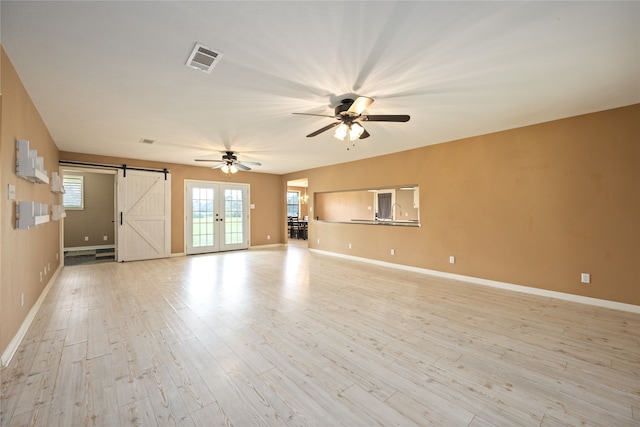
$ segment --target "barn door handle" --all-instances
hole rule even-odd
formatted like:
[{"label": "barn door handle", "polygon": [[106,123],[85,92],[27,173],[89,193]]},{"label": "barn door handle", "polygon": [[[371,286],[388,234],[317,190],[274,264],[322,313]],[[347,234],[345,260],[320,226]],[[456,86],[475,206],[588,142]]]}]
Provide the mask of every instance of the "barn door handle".
[{"label": "barn door handle", "polygon": [[122,227],[123,223],[123,214],[124,213],[120,212],[120,224]]}]

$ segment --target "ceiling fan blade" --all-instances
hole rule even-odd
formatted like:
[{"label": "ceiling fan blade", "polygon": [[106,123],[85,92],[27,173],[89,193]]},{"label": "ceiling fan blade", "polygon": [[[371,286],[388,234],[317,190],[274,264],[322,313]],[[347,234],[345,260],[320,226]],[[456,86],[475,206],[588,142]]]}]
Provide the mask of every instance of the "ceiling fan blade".
[{"label": "ceiling fan blade", "polygon": [[223,167],[226,163],[220,163],[220,164],[213,166],[212,169],[218,169]]},{"label": "ceiling fan blade", "polygon": [[206,159],[194,159],[194,161],[199,162],[222,162],[222,160]]},{"label": "ceiling fan blade", "polygon": [[298,115],[316,116],[321,117],[328,117],[333,118],[336,116],[330,115],[319,114],[303,113],[293,113],[291,114]]},{"label": "ceiling fan blade", "polygon": [[260,162],[246,161],[238,161],[237,164],[243,163],[241,164],[248,165],[261,166],[261,164]]},{"label": "ceiling fan blade", "polygon": [[358,139],[364,139],[369,137],[371,135],[367,132],[366,128]]},{"label": "ceiling fan blade", "polygon": [[236,162],[235,165],[236,167],[245,171],[247,171],[251,170],[251,168],[242,164],[238,162]]},{"label": "ceiling fan blade", "polygon": [[410,120],[410,115],[365,115],[360,118],[361,120],[366,121],[394,122],[406,122]]},{"label": "ceiling fan blade", "polygon": [[360,115],[366,108],[372,104],[374,100],[372,98],[366,97],[362,97],[362,96],[357,98],[349,108],[347,111],[350,113],[355,113],[356,115]]},{"label": "ceiling fan blade", "polygon": [[307,135],[307,137],[313,137],[319,134],[337,126],[342,122],[335,122],[320,129],[316,131],[311,133],[312,134]]}]

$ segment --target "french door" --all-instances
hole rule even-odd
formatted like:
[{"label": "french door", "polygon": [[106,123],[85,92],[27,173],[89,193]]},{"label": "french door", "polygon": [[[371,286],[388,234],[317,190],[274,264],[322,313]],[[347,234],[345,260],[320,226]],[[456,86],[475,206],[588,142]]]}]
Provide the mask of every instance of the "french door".
[{"label": "french door", "polygon": [[187,180],[185,184],[185,208],[186,216],[185,227],[186,251],[187,255],[211,252],[245,249],[249,248],[249,186],[244,184],[223,183]]},{"label": "french door", "polygon": [[154,172],[131,170],[119,170],[116,180],[117,192],[117,209],[118,213],[117,224],[117,261],[129,261],[169,257],[171,253],[171,175]]}]

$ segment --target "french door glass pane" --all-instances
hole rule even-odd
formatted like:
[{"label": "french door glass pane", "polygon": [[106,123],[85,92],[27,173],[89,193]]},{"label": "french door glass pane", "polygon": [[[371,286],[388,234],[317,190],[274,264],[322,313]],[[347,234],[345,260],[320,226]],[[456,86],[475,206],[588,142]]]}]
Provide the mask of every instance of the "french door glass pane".
[{"label": "french door glass pane", "polygon": [[238,189],[225,189],[225,244],[237,244],[243,242],[243,191]]},{"label": "french door glass pane", "polygon": [[192,188],[192,206],[193,238],[192,242],[194,247],[207,246],[213,245],[214,237],[213,231],[214,217],[214,193],[213,189],[207,188]]}]

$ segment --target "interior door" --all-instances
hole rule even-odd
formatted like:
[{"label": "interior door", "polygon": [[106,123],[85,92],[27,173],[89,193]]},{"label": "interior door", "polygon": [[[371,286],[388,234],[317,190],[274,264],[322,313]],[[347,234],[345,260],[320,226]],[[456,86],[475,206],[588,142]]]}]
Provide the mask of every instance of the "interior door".
[{"label": "interior door", "polygon": [[197,181],[186,181],[185,209],[186,215],[185,227],[186,251],[188,255],[194,254],[243,249],[247,249],[249,245],[248,185]]},{"label": "interior door", "polygon": [[117,205],[118,209],[117,228],[117,261],[128,261],[170,257],[171,250],[171,175],[162,173],[131,170],[118,170],[117,181]]}]

